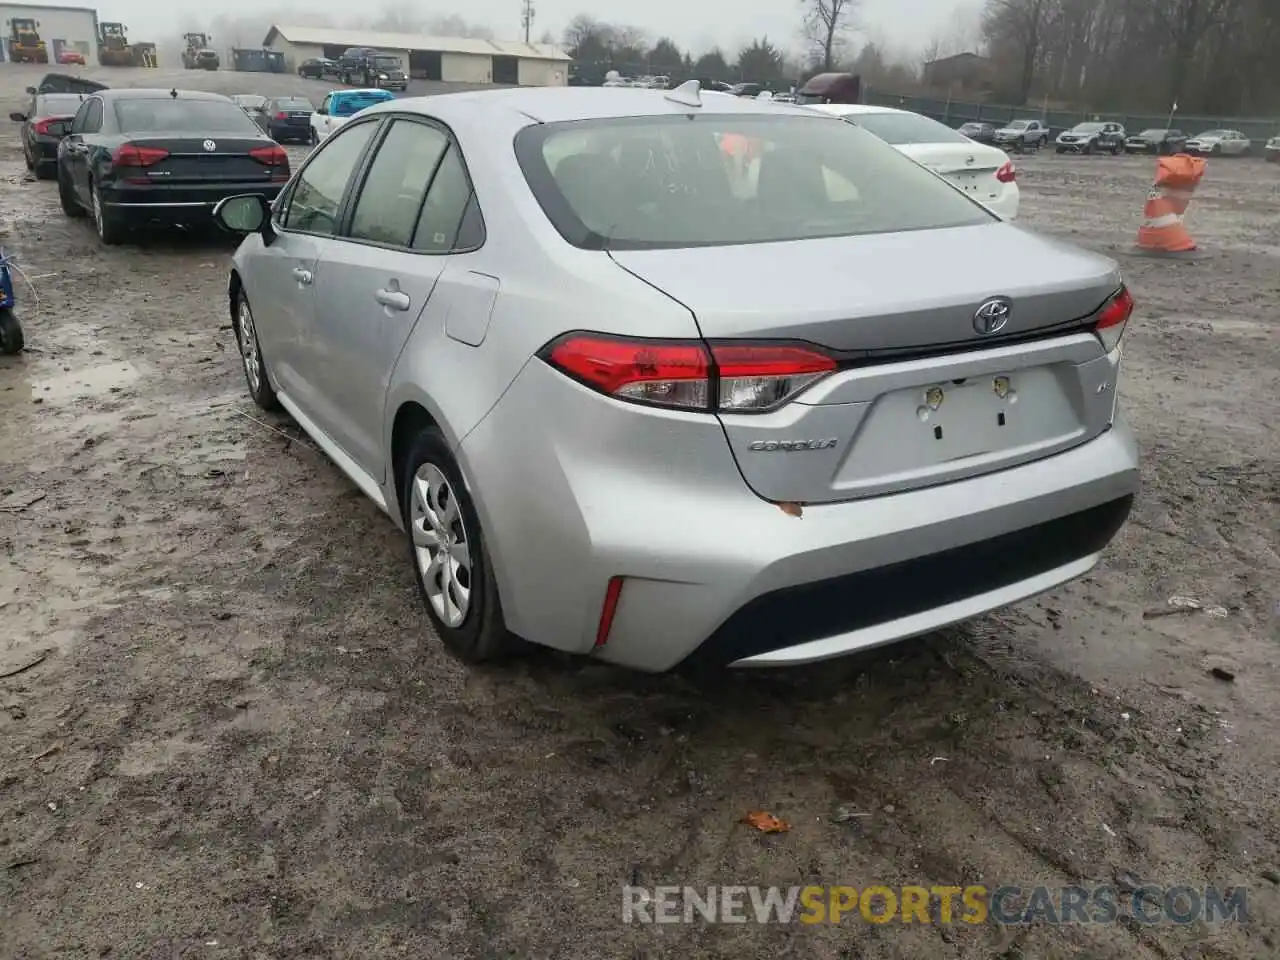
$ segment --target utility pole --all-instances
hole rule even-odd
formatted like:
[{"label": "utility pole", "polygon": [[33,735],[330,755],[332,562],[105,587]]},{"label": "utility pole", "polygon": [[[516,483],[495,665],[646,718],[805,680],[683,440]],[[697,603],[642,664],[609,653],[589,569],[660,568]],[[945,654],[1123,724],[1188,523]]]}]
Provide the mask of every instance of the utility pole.
[{"label": "utility pole", "polygon": [[530,42],[530,38],[531,28],[535,18],[535,12],[533,0],[522,0],[522,10],[521,21],[524,31],[524,40],[526,44]]}]

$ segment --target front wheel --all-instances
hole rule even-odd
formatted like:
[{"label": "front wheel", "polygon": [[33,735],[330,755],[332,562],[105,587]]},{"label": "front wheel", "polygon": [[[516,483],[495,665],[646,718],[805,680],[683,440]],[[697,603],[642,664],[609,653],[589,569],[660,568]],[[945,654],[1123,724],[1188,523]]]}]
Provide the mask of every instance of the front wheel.
[{"label": "front wheel", "polygon": [[308,141],[310,145],[314,146],[318,144],[319,140],[318,134],[315,127],[310,127]]},{"label": "front wheel", "polygon": [[256,405],[265,411],[273,411],[279,408],[279,403],[275,392],[270,383],[262,353],[251,306],[243,289],[238,292],[235,307],[234,328],[250,395]]},{"label": "front wheel", "polygon": [[509,650],[512,639],[505,626],[496,585],[477,514],[456,463],[441,432],[433,427],[419,433],[404,463],[401,485],[402,514],[417,585],[432,625],[447,649],[464,661],[475,663],[497,659]]},{"label": "front wheel", "polygon": [[19,353],[24,347],[24,336],[22,328],[16,317],[10,309],[0,309],[0,354],[11,355]]}]

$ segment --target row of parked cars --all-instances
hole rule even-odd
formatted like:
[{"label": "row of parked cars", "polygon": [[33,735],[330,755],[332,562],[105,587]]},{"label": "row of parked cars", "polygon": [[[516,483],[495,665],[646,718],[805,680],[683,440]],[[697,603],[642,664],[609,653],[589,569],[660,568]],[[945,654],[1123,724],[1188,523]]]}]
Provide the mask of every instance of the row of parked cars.
[{"label": "row of parked cars", "polygon": [[357,113],[367,107],[395,98],[391,92],[377,88],[330,91],[316,108],[310,99],[300,96],[268,98],[256,95],[234,95],[231,99],[247,113],[263,131],[279,142],[297,142],[317,144]]},{"label": "row of parked cars", "polygon": [[[1003,126],[987,122],[966,122],[958,128],[961,133],[978,142],[1019,150],[1040,149],[1052,142],[1057,153],[1162,154],[1187,153],[1214,156],[1243,156],[1251,154],[1253,147],[1251,139],[1235,129],[1212,129],[1192,137],[1176,128],[1149,128],[1131,136],[1120,123],[1103,121],[1084,122],[1053,136],[1048,126],[1038,120],[1017,120]],[[1280,137],[1273,137],[1267,142],[1264,152],[1269,160],[1280,158]]]}]

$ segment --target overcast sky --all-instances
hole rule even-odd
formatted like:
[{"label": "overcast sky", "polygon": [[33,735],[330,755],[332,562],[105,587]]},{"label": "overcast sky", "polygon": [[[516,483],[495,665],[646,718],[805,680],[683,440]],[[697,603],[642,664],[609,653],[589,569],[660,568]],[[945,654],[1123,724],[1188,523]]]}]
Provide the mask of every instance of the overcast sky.
[{"label": "overcast sky", "polygon": [[[587,13],[601,20],[631,24],[646,29],[653,38],[665,34],[698,53],[717,44],[733,51],[754,36],[767,35],[784,49],[798,48],[801,11],[799,0],[705,0],[695,3],[679,0],[535,0],[535,38],[548,29],[558,40],[567,22],[578,13]],[[308,9],[346,23],[357,10],[375,11],[396,3],[353,4],[350,0],[313,0],[305,5],[247,0],[223,0],[212,4],[204,0],[103,0],[98,8],[101,19],[125,21],[133,38],[169,45],[182,32],[207,28],[213,13],[262,15],[273,10],[280,22],[288,22],[288,11]],[[869,36],[912,55],[935,37],[947,32],[958,7],[977,9],[982,0],[861,0],[857,18],[862,26],[854,38]],[[520,0],[469,0],[452,4],[423,4],[402,2],[398,4],[428,17],[456,14],[492,29],[498,39],[516,39],[520,34]]]}]

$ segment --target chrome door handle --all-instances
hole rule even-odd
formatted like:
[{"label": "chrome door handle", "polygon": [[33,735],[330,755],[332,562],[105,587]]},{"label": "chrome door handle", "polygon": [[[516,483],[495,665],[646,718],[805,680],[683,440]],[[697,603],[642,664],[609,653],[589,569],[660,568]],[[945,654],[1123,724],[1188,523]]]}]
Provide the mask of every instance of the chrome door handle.
[{"label": "chrome door handle", "polygon": [[297,267],[292,270],[292,275],[300,284],[307,285],[311,284],[313,280],[313,276],[312,272],[303,268]]},{"label": "chrome door handle", "polygon": [[391,290],[383,288],[376,291],[375,298],[378,303],[387,308],[406,312],[412,304],[409,295],[398,290]]}]

